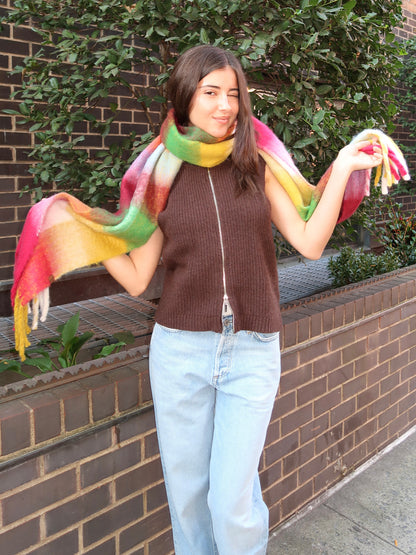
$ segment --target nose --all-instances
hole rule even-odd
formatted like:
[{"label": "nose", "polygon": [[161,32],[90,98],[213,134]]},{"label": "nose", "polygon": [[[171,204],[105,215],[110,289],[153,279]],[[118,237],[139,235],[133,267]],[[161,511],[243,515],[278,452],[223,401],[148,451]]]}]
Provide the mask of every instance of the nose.
[{"label": "nose", "polygon": [[219,95],[218,105],[221,110],[229,110],[230,108],[230,104],[228,96],[226,93],[222,93],[224,94]]}]

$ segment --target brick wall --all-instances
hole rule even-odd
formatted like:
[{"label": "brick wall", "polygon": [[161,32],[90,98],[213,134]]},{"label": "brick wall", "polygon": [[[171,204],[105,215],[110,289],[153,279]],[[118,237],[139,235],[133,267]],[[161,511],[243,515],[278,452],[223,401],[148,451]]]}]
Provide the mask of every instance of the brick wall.
[{"label": "brick wall", "polygon": [[[21,65],[25,56],[32,55],[40,42],[39,36],[28,26],[15,26],[4,25],[0,42],[0,123],[2,132],[0,136],[0,289],[10,289],[10,281],[12,277],[15,251],[24,220],[32,202],[30,194],[23,192],[24,186],[32,186],[32,179],[28,171],[33,162],[27,156],[34,143],[34,135],[28,131],[27,126],[19,125],[17,117],[1,113],[5,109],[18,110],[18,102],[10,99],[10,95],[21,85],[21,79],[19,75],[12,76],[8,73],[17,65]],[[102,99],[95,108],[103,113],[109,102],[118,104],[120,108],[117,117],[112,124],[110,132],[105,138],[98,134],[88,133],[88,129],[79,130],[88,136],[87,147],[94,151],[98,149],[108,149],[111,144],[119,141],[133,130],[139,135],[148,131],[149,127],[140,103],[132,104],[130,94],[120,87],[116,94],[109,99]],[[151,76],[137,71],[125,73],[125,78],[138,88],[147,89],[151,87]],[[12,8],[13,0],[0,0],[0,15]],[[158,112],[150,114],[158,121]]]},{"label": "brick wall", "polygon": [[[31,54],[39,39],[37,35],[28,27],[14,27],[5,26],[0,39],[0,121],[2,132],[0,136],[0,296],[3,290],[5,301],[0,300],[0,306],[7,306],[1,314],[5,315],[9,310],[8,292],[10,288],[13,270],[14,256],[18,237],[21,231],[24,219],[31,204],[30,194],[22,194],[23,186],[31,184],[32,180],[28,172],[30,161],[27,156],[34,139],[25,127],[17,125],[16,118],[2,113],[2,109],[16,109],[16,102],[10,100],[10,94],[20,85],[19,76],[10,76],[9,72],[27,55]],[[138,132],[144,132],[145,121],[140,111],[131,109],[131,105],[119,114],[118,133],[122,136],[123,130],[134,125]],[[414,34],[416,26],[416,6],[414,0],[403,1],[403,9],[407,19],[404,30],[398,30],[399,37],[406,38]],[[0,14],[11,8],[14,0],[0,0]],[[100,146],[102,139],[94,136],[95,143],[91,143],[93,147]],[[405,140],[404,132],[398,129],[397,138]],[[120,105],[124,107],[123,97],[118,97]],[[107,137],[107,142],[112,137]],[[143,79],[149,78],[143,75]]]},{"label": "brick wall", "polygon": [[[406,18],[403,29],[397,29],[397,36],[403,40],[407,40],[415,36],[416,32],[416,0],[404,0],[402,4],[403,8],[403,13]],[[393,136],[400,144],[406,147],[414,145],[414,139],[409,138],[408,134],[402,126],[398,126]],[[413,183],[415,183],[416,167],[416,154],[406,156],[409,167]],[[404,115],[410,122],[416,118],[416,101]],[[402,87],[399,82],[397,87],[397,91],[400,91]]]},{"label": "brick wall", "polygon": [[[59,553],[164,555],[172,552],[172,537],[157,444],[146,358],[137,355],[124,363],[94,370],[98,374],[81,377],[74,374],[69,382],[45,380],[42,393],[23,388],[16,398],[3,398],[0,404],[0,551],[2,555]],[[360,286],[320,295],[283,307],[282,360],[282,380],[260,465],[262,487],[270,510],[271,528],[283,522],[416,424],[416,268],[410,268]]]}]

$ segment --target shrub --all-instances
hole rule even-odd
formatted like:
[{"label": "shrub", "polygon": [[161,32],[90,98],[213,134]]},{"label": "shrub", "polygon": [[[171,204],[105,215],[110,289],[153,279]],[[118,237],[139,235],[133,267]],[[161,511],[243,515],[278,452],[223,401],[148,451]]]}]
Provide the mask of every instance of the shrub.
[{"label": "shrub", "polygon": [[381,244],[387,249],[394,251],[399,260],[402,268],[416,263],[416,217],[414,214],[406,215],[403,213],[401,204],[389,199],[387,202],[387,207],[385,219],[378,232],[378,238]]},{"label": "shrub", "polygon": [[[1,18],[4,25],[26,26],[39,36],[40,45],[14,67],[14,72],[23,79],[13,95],[17,110],[8,110],[35,135],[31,156],[36,200],[56,186],[72,192],[90,204],[97,205],[117,197],[119,181],[128,165],[149,140],[150,134],[135,136],[138,127],[122,136],[113,132],[123,122],[118,98],[121,90],[125,105],[141,109],[152,131],[156,132],[166,110],[166,82],[174,60],[186,49],[196,44],[211,43],[231,50],[240,58],[250,83],[253,108],[256,114],[282,138],[306,177],[315,182],[334,158],[338,150],[364,127],[382,127],[391,133],[397,106],[390,88],[400,70],[402,49],[393,31],[403,24],[402,2],[398,0],[327,1],[319,0],[248,2],[244,0],[173,0],[81,0],[15,0]],[[87,148],[87,131],[105,139],[105,147]],[[150,78],[137,82],[132,78],[140,71]]]},{"label": "shrub", "polygon": [[381,274],[396,270],[401,266],[400,261],[395,251],[389,248],[385,250],[383,254],[379,255],[372,253],[368,253],[361,249],[355,250],[350,247],[346,247],[341,250],[339,255],[331,257],[328,263],[328,266],[334,287],[339,287],[364,280]]}]

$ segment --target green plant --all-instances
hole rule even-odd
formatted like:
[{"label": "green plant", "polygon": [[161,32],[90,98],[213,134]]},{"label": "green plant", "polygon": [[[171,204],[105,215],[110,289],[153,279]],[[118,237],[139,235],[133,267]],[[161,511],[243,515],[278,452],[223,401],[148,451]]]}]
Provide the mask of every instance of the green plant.
[{"label": "green plant", "polygon": [[[291,151],[303,174],[312,181],[317,180],[344,144],[363,127],[383,127],[391,132],[397,107],[390,88],[400,68],[402,48],[395,38],[394,29],[402,25],[402,0],[317,0],[248,2],[244,0],[142,0],[136,3],[130,0],[14,0],[13,9],[5,12],[4,25],[28,25],[40,38],[40,47],[14,68],[14,73],[22,77],[22,85],[15,90],[16,110],[8,110],[35,134],[34,146],[30,154],[33,161],[34,192],[37,199],[56,186],[72,192],[88,203],[97,205],[117,196],[121,177],[130,162],[150,139],[150,132],[140,135],[132,124],[123,137],[114,132],[115,124],[121,124],[119,98],[134,109],[141,108],[152,133],[156,131],[166,112],[166,82],[176,56],[195,44],[210,43],[232,50],[240,59],[250,82],[253,108],[256,114],[280,136]],[[103,140],[102,146],[91,149],[85,144],[91,134]]]},{"label": "green plant", "polygon": [[[39,342],[36,347],[27,349],[25,353],[26,359],[23,363],[14,359],[2,359],[0,362],[0,372],[9,371],[13,371],[25,377],[32,377],[23,371],[25,366],[34,367],[42,373],[58,370],[77,364],[78,357],[82,348],[94,335],[92,331],[85,332],[80,335],[77,335],[79,324],[79,312],[71,317],[68,321],[57,328],[57,336],[44,339]],[[122,347],[134,341],[132,334],[128,332],[122,332],[119,334],[114,334],[93,358],[95,359],[107,356]]]},{"label": "green plant", "polygon": [[365,252],[361,249],[355,250],[351,247],[346,247],[341,250],[339,255],[330,257],[328,267],[332,280],[333,287],[339,287],[364,280],[372,277],[398,269],[400,266],[400,262],[395,251],[388,249],[380,255]]},{"label": "green plant", "polygon": [[[408,134],[408,139],[402,142],[402,148],[404,153],[415,163],[416,145],[416,48],[416,37],[412,37],[406,44],[406,56],[404,56],[402,68],[399,74],[399,87],[397,96],[400,107],[400,111],[398,119],[399,123]],[[403,192],[407,192],[411,186],[409,183],[405,189],[402,185]]]},{"label": "green plant", "polygon": [[394,251],[399,260],[402,268],[416,263],[416,216],[412,213],[409,215],[404,214],[401,204],[390,198],[386,203],[385,208],[380,210],[380,219],[384,219],[379,227],[378,232],[378,238],[380,243],[387,249]]}]

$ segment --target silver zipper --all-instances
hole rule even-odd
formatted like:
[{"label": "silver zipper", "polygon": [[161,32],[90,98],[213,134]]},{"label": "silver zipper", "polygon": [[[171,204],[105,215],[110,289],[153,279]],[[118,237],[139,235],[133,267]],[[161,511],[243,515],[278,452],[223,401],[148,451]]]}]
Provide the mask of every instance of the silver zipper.
[{"label": "silver zipper", "polygon": [[233,313],[230,302],[228,297],[226,284],[225,261],[225,255],[223,239],[222,230],[219,212],[217,200],[213,183],[210,171],[208,167],[208,175],[211,189],[213,196],[216,211],[220,242],[222,261],[222,273],[224,294],[223,297],[222,316],[229,316],[233,315]]}]

